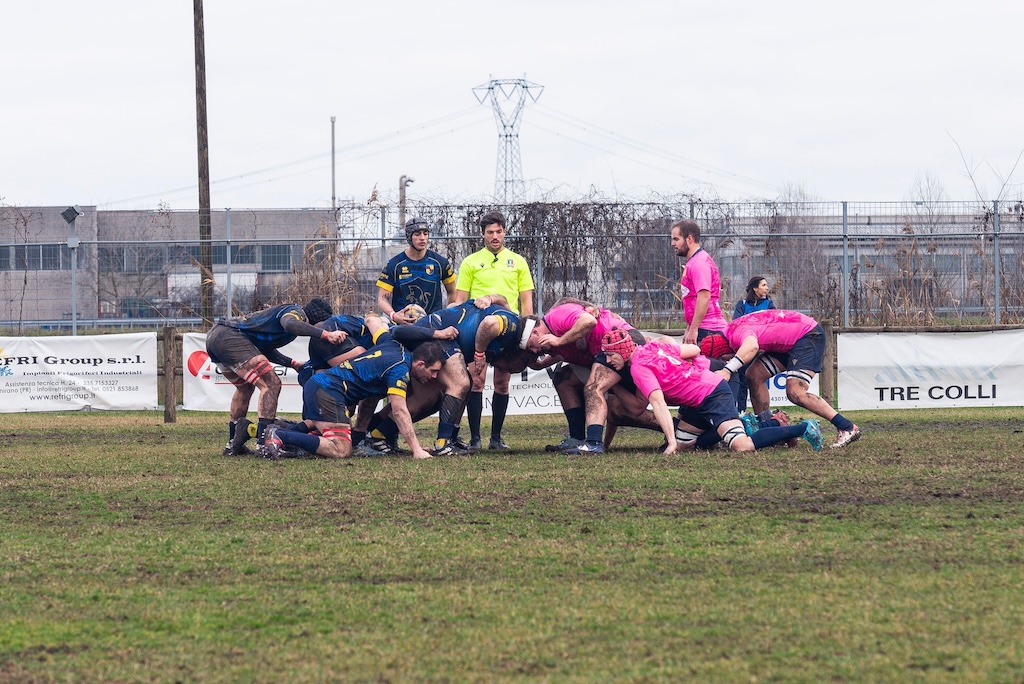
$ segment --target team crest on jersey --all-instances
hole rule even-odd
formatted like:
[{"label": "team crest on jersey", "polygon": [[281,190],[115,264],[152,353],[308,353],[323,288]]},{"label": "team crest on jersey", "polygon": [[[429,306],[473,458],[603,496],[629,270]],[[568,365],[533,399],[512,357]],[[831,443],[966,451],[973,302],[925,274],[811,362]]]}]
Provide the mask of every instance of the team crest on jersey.
[{"label": "team crest on jersey", "polygon": [[433,274],[434,270],[434,266],[431,264],[426,266],[426,274],[429,276]]}]

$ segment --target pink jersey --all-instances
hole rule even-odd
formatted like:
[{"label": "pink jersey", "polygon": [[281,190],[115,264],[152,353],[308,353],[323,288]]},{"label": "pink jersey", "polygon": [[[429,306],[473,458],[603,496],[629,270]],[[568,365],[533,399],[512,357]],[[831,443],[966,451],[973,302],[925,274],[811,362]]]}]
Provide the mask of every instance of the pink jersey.
[{"label": "pink jersey", "polygon": [[696,407],[721,384],[727,381],[710,371],[705,364],[697,360],[701,358],[680,359],[680,347],[675,342],[666,342],[658,340],[637,347],[630,361],[630,371],[636,385],[645,397],[649,397],[652,392],[659,389],[664,393],[666,404]]},{"label": "pink jersey", "polygon": [[738,350],[746,337],[753,335],[757,339],[759,348],[764,351],[785,353],[790,351],[798,340],[819,325],[815,320],[801,313],[787,310],[770,309],[752,313],[741,317],[729,323],[725,331],[725,335],[734,350]]},{"label": "pink jersey", "polygon": [[[573,343],[554,348],[550,353],[562,356],[567,363],[590,367],[594,362],[596,355],[601,352],[601,339],[605,333],[616,327],[632,329],[622,318],[606,309],[600,309],[596,327],[585,337]],[[545,324],[554,336],[561,336],[570,330],[585,310],[583,306],[575,303],[565,303],[554,307],[545,314],[543,318]]]},{"label": "pink jersey", "polygon": [[705,250],[701,249],[686,261],[680,283],[685,322],[689,325],[693,319],[698,291],[709,290],[710,299],[705,316],[699,327],[705,330],[723,331],[728,324],[722,314],[719,301],[721,289],[719,271],[713,259]]}]

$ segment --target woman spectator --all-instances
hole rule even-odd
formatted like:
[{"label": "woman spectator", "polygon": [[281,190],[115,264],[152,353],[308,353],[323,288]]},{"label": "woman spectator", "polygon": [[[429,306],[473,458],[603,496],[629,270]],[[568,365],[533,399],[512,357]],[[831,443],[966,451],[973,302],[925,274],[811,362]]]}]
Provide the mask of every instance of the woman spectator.
[{"label": "woman spectator", "polygon": [[[737,301],[733,314],[733,320],[742,316],[758,311],[777,308],[768,296],[769,288],[767,281],[763,276],[755,276],[749,280],[745,296]],[[740,414],[744,413],[747,407],[748,391],[744,371],[734,375],[734,391],[737,401],[737,407]]]}]

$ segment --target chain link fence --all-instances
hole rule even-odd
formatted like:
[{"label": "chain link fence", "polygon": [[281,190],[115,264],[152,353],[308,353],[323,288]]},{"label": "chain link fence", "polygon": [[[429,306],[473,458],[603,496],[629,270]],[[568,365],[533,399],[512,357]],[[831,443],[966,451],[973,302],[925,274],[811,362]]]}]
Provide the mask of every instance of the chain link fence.
[{"label": "chain link fence", "polygon": [[[565,295],[587,299],[614,310],[647,330],[681,328],[678,280],[682,266],[668,243],[671,223],[691,217],[702,227],[702,245],[717,261],[722,278],[722,308],[729,312],[752,276],[766,277],[776,306],[803,311],[824,322],[845,326],[1020,324],[1024,319],[1024,210],[1020,203],[934,202],[872,203],[816,202],[710,203],[687,198],[647,203],[545,203],[503,207],[510,224],[506,246],[524,256],[532,267],[539,311]],[[74,322],[79,330],[142,329],[171,325],[204,330],[198,311],[202,280],[214,286],[217,316],[321,296],[332,301],[337,312],[362,314],[376,307],[376,279],[387,260],[406,246],[398,215],[422,217],[432,224],[431,247],[457,264],[482,247],[477,220],[492,206],[415,203],[403,208],[349,205],[336,210],[225,210],[214,212],[211,271],[201,270],[197,212],[87,212],[78,243],[67,239],[67,225],[52,218],[60,209],[0,210],[0,328],[9,333],[30,330],[68,331]]]}]

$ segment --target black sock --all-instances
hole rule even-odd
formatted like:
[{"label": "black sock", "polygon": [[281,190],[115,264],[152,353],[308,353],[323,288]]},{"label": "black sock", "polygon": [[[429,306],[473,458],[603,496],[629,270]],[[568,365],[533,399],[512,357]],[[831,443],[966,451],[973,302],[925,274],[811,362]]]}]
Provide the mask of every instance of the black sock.
[{"label": "black sock", "polygon": [[565,413],[568,424],[569,432],[569,436],[575,439],[582,440],[585,438],[586,425],[585,418],[585,410],[584,406],[565,410]]},{"label": "black sock", "polygon": [[509,401],[509,395],[495,393],[492,398],[492,406],[491,440],[500,440],[504,421],[506,416],[507,408]]},{"label": "black sock", "polygon": [[236,431],[237,421],[229,421],[229,441],[233,442],[235,437]]},{"label": "black sock", "polygon": [[477,392],[471,391],[468,396],[466,407],[469,426],[472,440],[480,440],[481,426],[481,420],[483,403],[482,392]]},{"label": "black sock", "polygon": [[353,445],[357,445],[365,439],[366,433],[365,431],[360,431],[352,430],[351,435],[351,442]]},{"label": "black sock", "polygon": [[604,426],[600,424],[595,424],[586,426],[586,441],[592,443],[602,443]]}]

